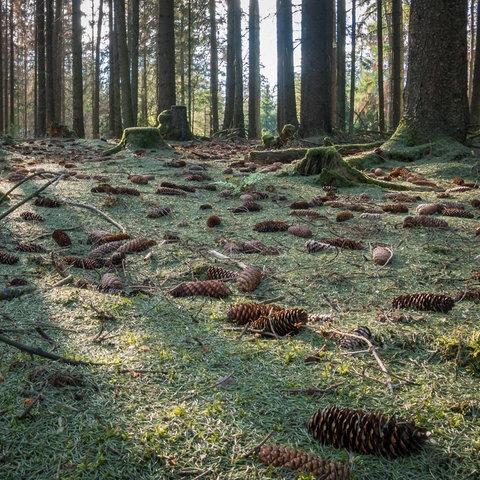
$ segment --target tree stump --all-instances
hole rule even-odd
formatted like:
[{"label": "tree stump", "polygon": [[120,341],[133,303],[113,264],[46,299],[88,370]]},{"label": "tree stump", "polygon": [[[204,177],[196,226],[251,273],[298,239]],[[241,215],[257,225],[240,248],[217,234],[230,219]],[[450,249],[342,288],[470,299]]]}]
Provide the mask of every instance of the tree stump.
[{"label": "tree stump", "polygon": [[136,148],[163,148],[168,147],[162,137],[159,129],[154,127],[132,127],[124,129],[122,137],[120,141],[116,146],[105,151],[102,155],[107,156],[119,152],[123,147]]},{"label": "tree stump", "polygon": [[182,141],[191,139],[192,136],[188,122],[186,106],[178,105],[174,105],[169,110],[165,110],[160,113],[158,117],[160,131],[163,137],[170,140],[175,140]]}]

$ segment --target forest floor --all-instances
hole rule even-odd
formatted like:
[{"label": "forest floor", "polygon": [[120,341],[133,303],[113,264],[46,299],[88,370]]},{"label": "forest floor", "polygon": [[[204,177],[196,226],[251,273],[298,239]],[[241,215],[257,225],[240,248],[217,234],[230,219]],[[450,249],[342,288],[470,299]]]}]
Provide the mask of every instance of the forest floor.
[{"label": "forest floor", "polygon": [[[0,190],[7,191],[26,175],[43,170],[47,171],[21,184],[0,207],[0,215],[48,182],[57,178],[40,196],[61,200],[57,209],[35,204],[34,197],[0,221],[0,293],[0,299],[25,291],[24,295],[0,301],[0,478],[5,480],[56,479],[219,479],[314,478],[308,475],[261,463],[255,454],[246,456],[272,432],[268,443],[289,446],[349,465],[354,479],[384,480],[480,478],[480,284],[479,189],[460,187],[451,180],[478,181],[479,161],[475,155],[456,161],[430,156],[411,164],[388,162],[381,166],[385,175],[400,166],[404,168],[391,182],[404,184],[410,198],[389,197],[390,191],[371,185],[340,189],[326,206],[319,198],[328,194],[309,177],[294,177],[280,170],[267,172],[245,165],[244,157],[252,145],[243,141],[176,144],[171,150],[124,150],[113,157],[102,157],[106,142],[48,139],[23,141],[2,147],[8,154],[0,159]],[[432,433],[417,453],[399,458],[362,454],[315,441],[305,426],[313,412],[334,405],[405,419]],[[237,302],[262,302],[305,309],[312,316],[298,334],[284,337],[264,336],[227,321],[229,309]],[[228,298],[174,297],[168,292],[181,282],[205,279],[206,269],[213,264],[239,272],[245,264],[262,268],[263,280],[254,291],[244,294],[233,280]],[[88,269],[76,267],[89,264],[69,257],[85,259],[94,245],[88,243],[95,231],[121,232],[109,219],[121,225],[132,238],[148,238],[147,250],[128,253],[121,263]],[[415,216],[418,204],[449,202],[471,214],[463,216],[435,216],[448,222],[448,228],[402,228],[405,215]],[[394,297],[412,293],[446,294],[457,299],[448,312],[391,309]],[[307,226],[313,237],[304,239],[288,232],[256,232],[253,225],[266,219]],[[306,241],[345,238],[361,242],[362,250],[335,248],[308,254]],[[351,351],[338,346],[342,335],[361,325],[371,329],[371,343]],[[385,244],[394,255],[389,264],[380,266],[372,261],[372,247]],[[233,213],[244,193],[252,193],[262,210]],[[114,273],[122,282],[116,294],[99,289],[103,273]],[[163,181],[195,188],[178,195],[156,193]],[[291,215],[291,203],[316,199],[312,214]],[[26,352],[25,347],[34,348],[89,365],[66,363]],[[257,246],[248,254],[237,250],[240,243],[256,239],[272,249]],[[51,235],[61,228],[71,240],[71,245],[60,247]],[[171,214],[151,219],[148,214],[158,206],[169,206]],[[206,221],[212,214],[220,217],[221,224],[210,228]],[[337,213],[350,210],[354,217],[339,223]],[[25,220],[27,210],[41,216],[43,221]],[[134,175],[149,176],[146,184],[133,183]],[[78,207],[77,202],[104,212],[108,219],[90,208]],[[363,210],[379,216],[361,216]],[[112,286],[103,276],[103,287]]]}]

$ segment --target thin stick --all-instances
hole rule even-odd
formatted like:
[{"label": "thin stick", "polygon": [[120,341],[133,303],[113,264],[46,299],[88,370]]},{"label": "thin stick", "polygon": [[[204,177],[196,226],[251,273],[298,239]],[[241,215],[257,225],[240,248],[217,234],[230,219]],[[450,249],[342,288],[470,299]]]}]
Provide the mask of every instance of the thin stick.
[{"label": "thin stick", "polygon": [[245,454],[240,457],[241,458],[247,458],[254,454],[258,452],[261,447],[269,440],[274,433],[274,431],[271,431],[261,442]]},{"label": "thin stick", "polygon": [[69,174],[61,174],[61,175],[49,181],[30,195],[26,197],[21,201],[6,211],[1,214],[0,215],[0,221],[4,218],[37,195],[50,186],[51,184],[56,182],[65,176],[69,176]]},{"label": "thin stick", "polygon": [[[81,203],[69,201],[62,199],[63,202],[68,205],[76,207],[83,208],[93,211],[102,217],[108,222],[115,226],[117,228],[122,232],[125,232],[126,230],[123,226],[114,220],[112,219],[106,214],[92,205]],[[1,216],[0,219],[2,218]]]},{"label": "thin stick", "polygon": [[0,341],[7,344],[12,346],[22,351],[35,355],[50,359],[56,361],[72,365],[103,365],[103,363],[86,362],[79,360],[75,360],[57,355],[46,351],[40,348],[32,347],[22,344],[11,339],[1,334],[0,335]]}]

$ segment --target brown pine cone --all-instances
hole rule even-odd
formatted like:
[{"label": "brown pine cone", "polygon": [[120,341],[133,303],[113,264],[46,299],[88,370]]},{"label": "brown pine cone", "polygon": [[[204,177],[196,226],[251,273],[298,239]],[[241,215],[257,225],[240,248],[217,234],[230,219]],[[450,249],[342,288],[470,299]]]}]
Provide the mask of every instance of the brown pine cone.
[{"label": "brown pine cone", "polygon": [[455,208],[447,208],[449,207],[441,209],[441,215],[446,216],[464,218],[474,218],[474,214],[463,209]]},{"label": "brown pine cone", "polygon": [[323,240],[323,242],[331,245],[335,247],[342,248],[348,250],[359,250],[363,249],[363,245],[358,241],[349,238],[341,237],[336,238],[328,238]]},{"label": "brown pine cone", "polygon": [[260,268],[252,266],[247,266],[243,271],[238,274],[237,279],[237,288],[243,292],[248,293],[254,291],[259,285],[261,281],[262,277],[262,272]]},{"label": "brown pine cone", "polygon": [[279,232],[288,230],[289,226],[288,224],[282,221],[274,220],[267,220],[265,221],[259,222],[254,225],[254,230],[260,232]]},{"label": "brown pine cone", "polygon": [[278,255],[281,251],[276,247],[264,245],[261,241],[257,240],[250,240],[241,244],[241,252],[248,254],[274,255]]},{"label": "brown pine cone", "polygon": [[103,244],[93,249],[86,255],[90,258],[99,258],[107,255],[115,251],[119,248],[125,243],[122,239],[118,241],[114,241]]},{"label": "brown pine cone", "polygon": [[299,216],[313,218],[318,218],[322,216],[320,213],[314,210],[306,209],[294,209],[289,212],[289,215],[294,216]]},{"label": "brown pine cone", "polygon": [[297,308],[291,309],[283,309],[279,311],[272,311],[269,315],[260,317],[249,324],[249,328],[264,333],[276,335],[280,337],[286,336],[286,335],[298,333],[301,327],[308,322],[308,314],[305,310]]},{"label": "brown pine cone", "polygon": [[162,182],[160,186],[164,188],[176,189],[181,190],[185,192],[193,193],[196,191],[195,187],[194,187],[190,185],[182,185],[169,182]]},{"label": "brown pine cone", "polygon": [[39,253],[46,253],[49,251],[45,247],[39,244],[35,243],[19,243],[15,248],[15,250],[20,252]]},{"label": "brown pine cone", "polygon": [[124,254],[143,251],[154,245],[156,245],[156,241],[152,239],[145,237],[138,237],[128,241],[117,249],[115,253],[118,254]]},{"label": "brown pine cone", "polygon": [[53,231],[52,236],[53,240],[61,247],[66,247],[71,245],[71,240],[67,233],[63,230],[59,229]]},{"label": "brown pine cone", "polygon": [[215,280],[205,280],[207,281],[185,282],[181,283],[169,291],[169,294],[175,297],[202,296],[207,296],[215,298],[222,298],[231,295],[231,291],[223,282]]},{"label": "brown pine cone", "polygon": [[84,258],[72,256],[63,257],[63,261],[69,265],[74,266],[72,267],[79,268],[89,270],[93,270],[102,267],[102,263],[99,259],[89,258]]},{"label": "brown pine cone", "polygon": [[158,218],[170,215],[171,213],[171,208],[167,206],[156,206],[147,214],[147,218]]},{"label": "brown pine cone", "polygon": [[170,195],[185,196],[186,192],[182,190],[177,188],[161,187],[156,189],[156,194],[165,195]]},{"label": "brown pine cone", "polygon": [[343,211],[345,212],[341,212],[336,215],[336,222],[342,222],[347,221],[354,218],[354,215],[349,211]]},{"label": "brown pine cone", "polygon": [[[359,339],[346,336],[343,336],[339,343],[339,347],[346,350],[350,350],[352,351],[367,347],[367,343]],[[369,341],[372,335],[369,328],[365,326],[358,326],[348,333],[365,338]]]},{"label": "brown pine cone", "polygon": [[124,232],[123,233],[109,234],[106,235],[101,237],[98,241],[98,243],[102,244],[106,244],[112,242],[116,242],[130,239],[131,237],[128,233]]},{"label": "brown pine cone", "polygon": [[442,219],[421,215],[420,215],[415,217],[411,216],[404,217],[403,222],[403,228],[425,227],[430,228],[448,228],[448,223]]},{"label": "brown pine cone", "polygon": [[37,197],[34,202],[34,205],[49,208],[56,208],[60,207],[64,204],[63,203],[57,200],[46,197]]},{"label": "brown pine cone", "polygon": [[271,313],[283,310],[283,307],[277,306],[279,305],[250,302],[248,303],[238,303],[231,306],[227,314],[227,321],[241,325],[245,325],[256,320],[261,317],[270,315]]},{"label": "brown pine cone", "polygon": [[25,220],[30,221],[43,222],[44,220],[44,218],[40,215],[33,212],[27,211],[20,213],[20,217]]},{"label": "brown pine cone", "polygon": [[102,275],[99,288],[104,291],[111,293],[116,293],[122,290],[123,286],[122,282],[119,277],[111,273],[106,273]]},{"label": "brown pine cone", "polygon": [[17,256],[7,253],[0,252],[0,263],[3,264],[12,265],[16,263],[18,263],[19,259]]},{"label": "brown pine cone", "polygon": [[229,209],[233,213],[243,213],[260,211],[263,207],[257,203],[252,200],[248,200],[243,203],[245,204],[235,207]]},{"label": "brown pine cone", "polygon": [[431,293],[416,293],[414,294],[406,294],[395,297],[392,301],[393,308],[410,308],[423,311],[430,311],[447,312],[451,310],[455,304],[455,302],[453,298],[447,295]]},{"label": "brown pine cone", "polygon": [[238,274],[239,273],[216,265],[212,265],[207,269],[206,276],[208,280],[218,280],[233,279],[237,277]]},{"label": "brown pine cone", "polygon": [[320,242],[316,240],[310,240],[305,243],[305,249],[306,249],[308,253],[314,253],[322,251],[331,250],[335,249],[335,248],[332,244]]},{"label": "brown pine cone", "polygon": [[372,251],[372,259],[374,263],[381,266],[386,265],[392,261],[393,257],[393,250],[389,248],[382,246],[376,246]]},{"label": "brown pine cone", "polygon": [[288,228],[288,232],[293,235],[303,238],[309,238],[313,236],[312,232],[308,226],[304,225],[293,225]]},{"label": "brown pine cone", "polygon": [[409,210],[407,206],[401,203],[396,203],[392,204],[384,205],[381,207],[383,211],[391,213],[408,213]]},{"label": "brown pine cone", "polygon": [[145,176],[141,175],[132,175],[128,177],[132,183],[144,185],[149,183],[149,178]]}]

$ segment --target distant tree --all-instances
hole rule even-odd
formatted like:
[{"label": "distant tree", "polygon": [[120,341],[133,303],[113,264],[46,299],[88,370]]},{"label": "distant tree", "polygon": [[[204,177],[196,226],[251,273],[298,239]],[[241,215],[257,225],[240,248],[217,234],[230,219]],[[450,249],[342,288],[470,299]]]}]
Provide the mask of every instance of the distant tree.
[{"label": "distant tree", "polygon": [[291,124],[298,128],[298,123],[296,103],[294,66],[293,61],[293,42],[292,19],[292,4],[291,0],[276,0],[277,22],[277,128],[280,132],[285,124]]},{"label": "distant tree", "polygon": [[249,98],[248,137],[252,139],[260,138],[261,134],[260,113],[260,91],[261,87],[260,64],[260,26],[259,5],[258,0],[250,0],[249,9]]},{"label": "distant tree", "polygon": [[349,109],[349,113],[348,126],[349,132],[353,132],[355,111],[354,109],[355,103],[355,94],[356,72],[356,27],[357,29],[356,20],[356,0],[352,0],[352,8],[351,13],[352,19],[351,46],[351,59],[350,82]]},{"label": "distant tree", "polygon": [[334,19],[335,5],[334,0],[325,0],[321,2],[314,0],[302,0],[302,58],[301,91],[300,132],[302,136],[311,136],[323,132],[330,133],[332,129],[333,98],[332,71],[334,67],[333,49],[334,35]]},{"label": "distant tree", "polygon": [[337,67],[337,71],[336,106],[337,118],[335,124],[341,130],[345,129],[346,94],[346,9],[345,0],[337,0]]},{"label": "distant tree", "polygon": [[[45,5],[44,0],[35,0],[35,52],[36,56],[35,73],[35,83],[36,87],[35,104],[35,135],[38,137],[44,136],[46,132],[46,128],[45,77]],[[76,3],[72,0],[73,5]]]},{"label": "distant tree", "polygon": [[120,78],[118,56],[118,45],[116,33],[113,4],[113,0],[108,0],[109,20],[109,104],[109,137],[120,137],[122,133],[121,103],[120,96]]},{"label": "distant tree", "polygon": [[477,8],[476,22],[477,26],[476,30],[475,49],[475,53],[473,71],[472,89],[470,109],[471,119],[472,124],[477,130],[480,126],[480,4]]},{"label": "distant tree", "polygon": [[82,28],[81,21],[82,17],[81,6],[81,0],[72,0],[72,80],[73,110],[73,129],[80,139],[85,137],[83,100],[83,81],[82,58]]},{"label": "distant tree", "polygon": [[13,0],[10,0],[9,23],[9,31],[10,35],[9,42],[9,77],[9,122],[12,127],[15,125],[15,47],[14,32],[15,28],[14,15],[14,10],[15,6]]},{"label": "distant tree", "polygon": [[409,41],[409,63],[405,93],[405,105],[402,120],[392,140],[409,144],[426,143],[439,136],[447,136],[459,141],[465,141],[468,121],[467,78],[467,0],[412,0],[410,8]]},{"label": "distant tree", "polygon": [[129,48],[131,63],[131,95],[133,118],[134,125],[137,125],[138,109],[138,93],[139,89],[138,85],[139,73],[139,18],[140,14],[139,9],[139,0],[132,0],[129,3],[130,18],[128,31],[129,35],[129,40],[128,44]]},{"label": "distant tree", "polygon": [[158,0],[157,54],[158,55],[157,68],[158,85],[157,96],[157,113],[167,109],[176,104],[175,79],[175,52],[174,19],[174,0]]},{"label": "distant tree", "polygon": [[5,129],[4,118],[4,98],[2,92],[4,89],[4,77],[3,73],[4,65],[3,55],[4,47],[4,33],[3,35],[4,27],[3,2],[3,0],[0,0],[0,134],[3,134]]},{"label": "distant tree", "polygon": [[376,4],[377,10],[377,47],[378,55],[377,53],[378,75],[378,128],[381,132],[385,131],[385,109],[384,86],[384,68],[383,61],[384,63],[383,50],[383,4],[382,0],[377,0]]},{"label": "distant tree", "polygon": [[211,107],[211,133],[217,132],[219,129],[219,113],[218,90],[218,57],[217,34],[216,5],[216,0],[209,0],[210,39],[210,85]]},{"label": "distant tree", "polygon": [[92,101],[92,134],[93,138],[99,138],[100,134],[100,68],[100,52],[102,36],[103,10],[103,1],[100,1],[99,5],[97,27],[95,45],[94,78]]},{"label": "distant tree", "polygon": [[404,57],[403,52],[404,48],[403,35],[403,5],[402,0],[391,0],[391,29],[390,48],[391,52],[390,57],[390,90],[389,129],[395,129],[401,118],[403,106],[403,93],[404,75],[403,71]]},{"label": "distant tree", "polygon": [[45,22],[45,53],[46,65],[45,69],[46,99],[46,122],[47,126],[52,123],[57,121],[55,113],[56,113],[55,104],[56,97],[55,86],[55,72],[54,43],[54,34],[55,30],[54,21],[54,0],[45,0],[46,11]]}]

